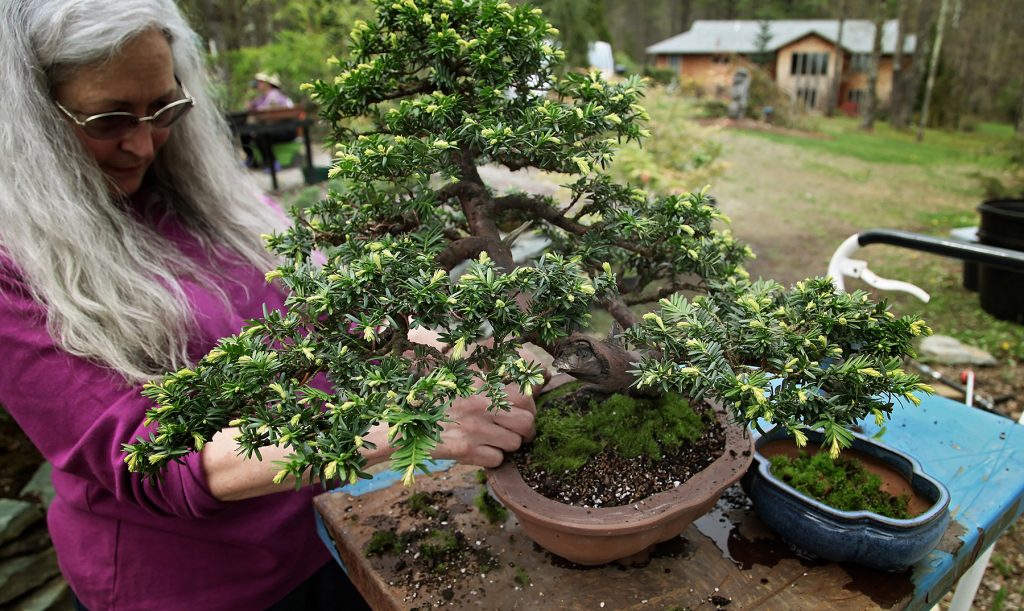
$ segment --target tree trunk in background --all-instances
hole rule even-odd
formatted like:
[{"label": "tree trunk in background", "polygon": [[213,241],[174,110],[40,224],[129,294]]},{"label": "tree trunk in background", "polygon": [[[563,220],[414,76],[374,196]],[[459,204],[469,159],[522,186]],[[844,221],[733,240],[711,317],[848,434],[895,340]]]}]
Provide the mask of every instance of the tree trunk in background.
[{"label": "tree trunk in background", "polygon": [[1022,92],[1020,106],[1018,113],[1016,126],[1016,130],[1018,134],[1024,135],[1024,87],[1022,87]]},{"label": "tree trunk in background", "polygon": [[674,0],[670,6],[670,20],[672,35],[674,35],[685,32],[689,27],[691,22],[692,0]]},{"label": "tree trunk in background", "polygon": [[913,111],[917,102],[921,83],[926,73],[932,40],[931,34],[933,15],[931,2],[915,0],[911,11],[914,15],[914,21],[915,49],[909,72],[904,70],[904,78],[900,84],[902,91],[899,97],[900,105],[891,111],[895,121],[893,126],[899,128],[907,128],[910,124]]},{"label": "tree trunk in background", "polygon": [[840,103],[840,93],[843,74],[844,58],[845,54],[842,45],[846,11],[846,4],[845,0],[839,0],[837,10],[839,22],[836,43],[836,65],[825,114],[829,117],[834,116],[836,109]]},{"label": "tree trunk in background", "polygon": [[898,113],[903,103],[904,90],[903,83],[905,79],[903,67],[904,59],[904,48],[907,26],[907,0],[898,0],[897,17],[897,34],[892,73],[892,84],[889,105],[889,121],[891,126],[895,128],[900,127],[897,118]]},{"label": "tree trunk in background", "polygon": [[881,57],[881,47],[883,28],[885,21],[885,0],[876,0],[874,26],[875,28],[871,59],[869,67],[867,94],[867,100],[862,115],[861,129],[868,130],[873,130],[878,108],[878,97],[877,86],[879,71],[879,65]]},{"label": "tree trunk in background", "polygon": [[929,107],[935,81],[935,76],[937,71],[945,26],[946,18],[949,7],[949,0],[942,0],[940,10],[935,36],[935,41],[933,45],[929,67],[928,76],[920,121],[917,137],[917,141],[922,141],[924,136],[924,130],[927,123]]}]

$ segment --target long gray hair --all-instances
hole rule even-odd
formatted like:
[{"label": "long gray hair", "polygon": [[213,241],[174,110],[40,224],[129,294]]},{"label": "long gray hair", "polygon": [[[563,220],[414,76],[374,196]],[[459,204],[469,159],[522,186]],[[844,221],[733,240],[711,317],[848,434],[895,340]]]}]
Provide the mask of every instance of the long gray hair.
[{"label": "long gray hair", "polygon": [[116,202],[105,175],[50,98],[53,85],[77,67],[93,65],[113,57],[124,44],[145,31],[161,29],[171,42],[175,73],[196,100],[195,109],[177,125],[151,168],[159,193],[209,249],[214,244],[227,247],[262,270],[275,265],[258,236],[284,223],[260,198],[259,191],[243,170],[230,140],[227,126],[212,97],[198,37],[171,0],[6,0],[0,3],[0,162],[0,253],[14,261],[37,300],[48,309],[47,329],[64,350],[116,369],[128,382],[142,381],[188,364],[187,343],[195,322],[178,277],[185,275],[214,285],[153,230],[133,221]]}]

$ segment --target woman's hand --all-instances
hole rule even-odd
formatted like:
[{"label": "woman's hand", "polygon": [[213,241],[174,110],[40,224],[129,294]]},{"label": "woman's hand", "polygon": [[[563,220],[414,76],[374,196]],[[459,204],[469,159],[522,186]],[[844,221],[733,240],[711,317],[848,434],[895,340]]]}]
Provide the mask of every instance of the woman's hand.
[{"label": "woman's hand", "polygon": [[452,422],[444,423],[441,441],[432,456],[438,459],[453,459],[461,463],[487,467],[497,467],[504,459],[504,453],[516,451],[523,442],[532,440],[534,433],[535,405],[533,399],[520,393],[516,387],[510,386],[505,388],[513,407],[508,411],[500,409],[488,411],[489,400],[486,396],[478,395],[455,401],[447,412]]}]

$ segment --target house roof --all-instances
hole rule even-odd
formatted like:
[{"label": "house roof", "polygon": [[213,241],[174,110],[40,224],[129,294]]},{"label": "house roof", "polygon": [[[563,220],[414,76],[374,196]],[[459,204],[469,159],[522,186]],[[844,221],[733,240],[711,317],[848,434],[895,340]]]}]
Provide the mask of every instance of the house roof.
[{"label": "house roof", "polygon": [[[696,20],[688,31],[654,44],[646,48],[646,54],[754,53],[758,51],[756,43],[761,27],[761,22],[756,20]],[[776,20],[768,22],[771,36],[766,50],[772,52],[810,34],[816,34],[829,41],[834,43],[838,36],[838,20]],[[852,53],[870,53],[872,49],[875,27],[871,20],[848,19],[844,21],[842,47]],[[889,20],[883,24],[882,49],[883,54],[894,54],[896,46],[897,20]],[[906,34],[904,52],[913,52],[916,40],[914,34]]]}]

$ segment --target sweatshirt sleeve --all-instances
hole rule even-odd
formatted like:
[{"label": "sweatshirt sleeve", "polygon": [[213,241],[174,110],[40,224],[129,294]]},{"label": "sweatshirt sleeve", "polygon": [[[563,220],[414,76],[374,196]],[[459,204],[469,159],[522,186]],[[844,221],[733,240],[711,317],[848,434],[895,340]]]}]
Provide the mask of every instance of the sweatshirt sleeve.
[{"label": "sweatshirt sleeve", "polygon": [[56,344],[47,332],[45,308],[33,299],[23,284],[0,265],[0,402],[55,469],[86,482],[85,499],[65,499],[71,503],[88,505],[96,492],[103,492],[121,502],[134,504],[155,515],[194,518],[210,517],[227,506],[211,495],[197,454],[188,455],[183,464],[171,463],[159,484],[155,485],[130,472],[123,460],[122,444],[150,434],[144,422],[149,400],[140,394],[141,386],[128,384],[116,372],[67,353]]}]

